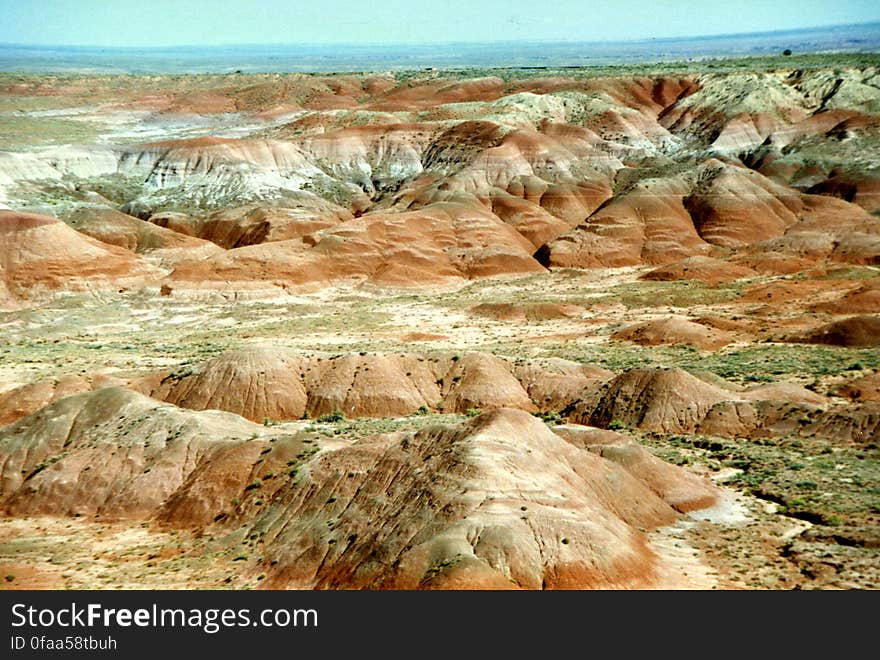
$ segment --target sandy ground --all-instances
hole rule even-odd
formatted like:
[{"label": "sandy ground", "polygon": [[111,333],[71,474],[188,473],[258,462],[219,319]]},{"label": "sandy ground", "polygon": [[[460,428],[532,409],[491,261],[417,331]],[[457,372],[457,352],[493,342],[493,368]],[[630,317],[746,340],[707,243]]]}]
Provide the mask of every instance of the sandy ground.
[{"label": "sandy ground", "polygon": [[65,519],[46,517],[0,519],[0,573],[3,589],[198,589],[253,588],[257,581],[249,582],[239,577],[241,565],[230,558],[206,551],[207,540],[183,531],[160,531],[138,522],[96,522],[83,519]]}]

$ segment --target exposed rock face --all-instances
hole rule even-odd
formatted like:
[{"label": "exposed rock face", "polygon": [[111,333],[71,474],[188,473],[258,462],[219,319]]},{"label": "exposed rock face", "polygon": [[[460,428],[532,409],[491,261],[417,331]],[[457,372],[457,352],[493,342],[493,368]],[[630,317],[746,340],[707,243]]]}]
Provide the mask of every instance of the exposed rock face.
[{"label": "exposed rock face", "polygon": [[[229,413],[217,412],[194,413],[155,401],[124,388],[111,387],[64,398],[19,421],[0,429],[0,504],[7,514],[99,515],[111,518],[151,518],[159,513],[163,505],[187,480],[191,473],[261,433],[261,427]],[[226,482],[219,482],[218,498],[210,503],[216,510],[229,502],[227,498],[245,487],[249,473],[245,470],[227,474]],[[239,462],[239,467],[255,461],[267,442],[253,440]]]},{"label": "exposed rock face", "polygon": [[662,499],[681,512],[685,512],[710,506],[715,502],[716,494],[706,487],[705,479],[664,462],[651,454],[630,437],[611,431],[591,427],[572,425],[554,427],[553,431],[568,442],[592,452],[623,467],[635,477],[643,482]]},{"label": "exposed rock face", "polygon": [[595,396],[576,407],[571,419],[576,422],[606,428],[614,423],[664,432],[692,431],[714,404],[732,399],[732,394],[681,370],[649,369],[633,369],[617,377],[605,385]]},{"label": "exposed rock face", "polygon": [[83,177],[94,177],[112,175],[117,171],[117,156],[111,147],[93,145],[87,146],[75,146],[68,145],[51,147],[38,153],[0,151],[0,203],[10,194],[9,190],[22,182],[35,181],[57,181],[66,176]]},{"label": "exposed rock face", "polygon": [[[846,413],[845,406],[832,405],[828,398],[796,384],[782,382],[743,388],[709,373],[691,373],[678,369],[632,369],[616,376],[609,370],[564,360],[509,361],[490,354],[475,352],[464,354],[346,354],[335,356],[306,356],[290,350],[267,346],[227,353],[205,363],[132,381],[131,386],[160,400],[196,410],[223,409],[256,421],[314,418],[336,411],[350,418],[407,416],[420,411],[470,412],[503,408],[558,413],[575,423],[604,428],[627,427],[665,433],[698,432],[740,437],[754,437],[813,434],[833,440],[868,442],[874,433],[874,413],[870,407]],[[810,424],[799,421],[806,415]]]},{"label": "exposed rock face", "polygon": [[880,421],[876,405],[871,400],[859,406],[830,405],[829,399],[796,385],[783,383],[758,386],[744,390],[717,378],[702,378],[678,369],[633,369],[622,374],[601,386],[597,392],[569,405],[569,421],[608,429],[627,427],[663,433],[699,433],[741,438],[798,436],[817,436],[842,444],[868,444],[877,440]]},{"label": "exposed rock face", "polygon": [[567,267],[612,267],[642,264],[661,264],[695,255],[706,255],[710,246],[699,236],[683,203],[687,188],[683,181],[652,179],[637,184],[633,189],[613,199],[568,233],[547,243],[538,254],[542,262],[550,266]]},{"label": "exposed rock face", "polygon": [[462,413],[473,409],[516,408],[529,411],[561,408],[610,377],[612,372],[560,360],[521,366],[487,353],[421,355],[417,354],[347,354],[335,356],[306,356],[289,350],[266,346],[227,353],[203,364],[155,377],[149,377],[133,383],[133,387],[155,398],[196,410],[215,408],[230,411],[255,421],[302,418],[306,414],[313,418],[338,411],[348,417],[389,417],[410,415],[420,409]]},{"label": "exposed rock face", "polygon": [[352,214],[347,210],[332,204],[314,195],[304,193],[298,206],[266,208],[257,204],[214,212],[206,217],[197,219],[171,214],[157,214],[150,217],[150,222],[162,227],[207,240],[223,248],[230,249],[269,242],[301,238],[352,219]]},{"label": "exposed rock face", "polygon": [[880,410],[874,401],[856,406],[834,406],[828,407],[768,400],[754,402],[732,401],[720,403],[712,408],[696,429],[702,433],[734,437],[754,438],[793,435],[799,435],[805,437],[818,436],[842,445],[868,445],[877,441],[880,430]]},{"label": "exposed rock face", "polygon": [[464,204],[442,203],[419,211],[391,214],[370,214],[302,238],[261,244],[230,251],[211,258],[181,265],[170,275],[170,285],[176,289],[210,287],[213,282],[226,287],[229,282],[269,282],[289,286],[338,281],[363,282],[386,286],[404,287],[427,284],[442,285],[502,274],[542,273],[543,267],[532,258],[533,246],[514,230],[493,215]]},{"label": "exposed rock face", "polygon": [[553,359],[539,362],[529,362],[517,365],[514,374],[526,390],[532,402],[542,411],[562,411],[576,401],[589,395],[614,376],[612,371],[595,366],[561,359]]},{"label": "exposed rock face", "polygon": [[150,191],[135,203],[149,208],[151,202],[163,200],[162,189],[198,188],[203,196],[220,200],[231,193],[245,197],[273,189],[297,191],[309,176],[320,176],[320,170],[310,163],[296,146],[285,142],[250,139],[241,140],[210,137],[168,141],[128,147],[120,149],[119,170],[131,176],[143,176]]},{"label": "exposed rock face", "polygon": [[870,213],[874,213],[880,209],[880,178],[875,173],[831,172],[831,177],[812,186],[806,191],[812,194],[819,194],[832,196],[857,204]]},{"label": "exposed rock face", "polygon": [[[802,257],[815,264],[823,260],[851,263],[874,263],[877,258],[877,235],[880,223],[861,208],[841,200],[802,194],[743,167],[710,160],[692,170],[670,176],[644,179],[619,194],[570,231],[546,243],[537,254],[544,265],[571,267],[623,266],[641,264],[669,264],[680,261],[698,266],[696,279],[712,279],[710,258],[712,246],[741,252],[738,268],[744,277],[750,270],[779,270],[763,262],[776,252],[781,258]],[[657,270],[659,279],[685,279],[683,267],[668,266]]]},{"label": "exposed rock face", "polygon": [[[269,567],[268,586],[308,588],[426,588],[539,589],[640,586],[651,583],[652,557],[635,526],[652,526],[675,518],[673,507],[645,482],[657,482],[657,474],[643,475],[636,461],[627,461],[628,468],[567,443],[530,415],[521,411],[498,410],[456,427],[436,427],[403,436],[383,436],[316,457],[291,486],[278,493],[274,513],[256,518],[249,528],[260,535]],[[713,502],[714,489],[703,481],[690,482],[671,498],[686,509],[686,502]]]},{"label": "exposed rock face", "polygon": [[803,203],[795,192],[745,168],[725,166],[720,163],[710,162],[709,166],[702,171],[695,187],[685,199],[684,203],[700,236],[709,243],[723,247],[734,248],[778,237],[798,221],[798,213]]},{"label": "exposed rock face", "polygon": [[195,410],[217,409],[230,411],[255,421],[301,418],[306,410],[306,394],[300,374],[305,361],[299,354],[281,349],[258,349],[227,353],[203,365],[195,371],[189,369],[165,375],[157,385],[151,377],[134,386],[154,398]]}]

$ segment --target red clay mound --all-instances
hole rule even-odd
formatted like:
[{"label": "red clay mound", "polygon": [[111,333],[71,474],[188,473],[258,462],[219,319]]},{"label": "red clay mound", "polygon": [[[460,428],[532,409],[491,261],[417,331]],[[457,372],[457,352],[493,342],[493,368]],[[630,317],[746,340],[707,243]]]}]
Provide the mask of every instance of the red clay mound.
[{"label": "red clay mound", "polygon": [[382,286],[405,287],[458,283],[464,280],[510,274],[536,273],[545,270],[532,256],[533,246],[513,229],[488,212],[467,204],[443,203],[409,213],[369,214],[324,231],[298,239],[268,243],[236,249],[211,258],[180,266],[168,279],[174,288],[247,287],[256,283],[274,283],[284,287],[326,283],[344,280],[366,282]]},{"label": "red clay mound", "polygon": [[254,204],[248,206],[221,210],[199,220],[184,220],[173,215],[159,214],[150,218],[149,222],[202,238],[223,248],[230,249],[267,242],[297,239],[335,226],[352,219],[352,213],[315,197],[297,208],[265,207]]},{"label": "red clay mound", "polygon": [[880,404],[876,401],[868,401],[857,405],[837,406],[830,409],[818,417],[814,423],[802,429],[801,434],[821,436],[842,444],[871,445],[877,446],[880,435]]},{"label": "red clay mound", "polygon": [[[599,452],[583,450],[554,434],[543,422],[522,411],[498,410],[454,426],[433,426],[420,431],[371,437],[316,452],[313,438],[274,432],[225,412],[187,412],[119,387],[65,398],[0,431],[0,510],[11,515],[77,515],[103,518],[156,519],[173,526],[235,525],[248,538],[260,538],[262,571],[269,587],[311,588],[504,589],[643,587],[654,584],[656,560],[641,530],[675,521],[679,511],[713,502],[716,492],[712,486],[639,454],[637,448],[611,445]],[[231,550],[240,541],[227,538]]]},{"label": "red clay mound", "polygon": [[349,354],[335,357],[305,357],[293,351],[268,346],[226,353],[202,365],[169,375],[158,387],[147,390],[151,396],[193,409],[217,408],[234,412],[254,421],[299,419],[307,414],[312,417],[338,412],[348,417],[379,417],[408,415],[422,408],[436,408],[441,399],[434,363],[420,356],[400,355]]},{"label": "red clay mound", "polygon": [[734,281],[739,279],[755,277],[757,273],[749,267],[710,257],[700,256],[695,256],[656,268],[641,276],[643,280],[657,281],[697,280],[712,284]]},{"label": "red clay mound", "polygon": [[824,344],[849,347],[871,347],[880,346],[880,315],[863,315],[849,318],[824,325],[813,331],[799,337],[786,339],[788,341],[798,343]]},{"label": "red clay mound", "polygon": [[835,394],[848,398],[854,401],[880,401],[880,371],[879,372],[863,376],[842,384],[834,390]]},{"label": "red clay mound", "polygon": [[403,342],[412,343],[418,342],[441,341],[447,340],[450,338],[446,335],[431,333],[427,333],[413,332],[411,333],[407,333],[400,335],[399,340]]},{"label": "red clay mound", "polygon": [[129,251],[106,244],[79,233],[56,219],[40,215],[0,210],[0,277],[10,295],[25,300],[39,294],[41,290],[83,290],[89,287],[142,284],[147,278],[159,278],[161,272],[146,264]]},{"label": "red clay mound", "polygon": [[798,213],[802,204],[796,191],[775,183],[758,173],[741,167],[723,166],[717,161],[709,161],[708,167],[703,166],[700,183],[684,201],[684,207],[688,210],[699,235],[711,244],[729,248],[734,248],[781,236],[787,229],[798,221]]},{"label": "red clay mound", "polygon": [[576,317],[583,313],[584,309],[578,306],[558,303],[525,303],[521,304],[509,303],[482,303],[468,310],[473,314],[498,320],[511,320],[535,322]]},{"label": "red clay mound", "polygon": [[767,275],[789,275],[801,272],[815,267],[821,263],[821,259],[817,257],[801,257],[783,248],[762,250],[750,246],[749,250],[735,257],[730,261],[736,266],[749,268],[757,273]]},{"label": "red clay mound", "polygon": [[509,363],[493,355],[485,353],[468,353],[459,360],[454,361],[442,377],[443,396],[447,406],[443,409],[452,412],[465,412],[472,409],[510,407],[523,410],[534,411],[536,407],[523,387],[513,374]]},{"label": "red clay mound", "polygon": [[870,213],[874,213],[880,210],[880,176],[863,172],[857,174],[837,172],[827,179],[810,187],[807,192],[813,194],[829,195],[857,204]]},{"label": "red clay mound", "polygon": [[734,260],[762,272],[785,274],[828,263],[835,263],[859,265],[880,265],[880,222],[861,208],[843,201],[825,197],[802,195],[803,205],[799,213],[800,221],[788,229],[784,235],[747,246],[739,250]]},{"label": "red clay mound", "polygon": [[201,258],[221,251],[217,246],[207,241],[181,234],[109,208],[95,208],[83,207],[73,212],[65,222],[81,233],[105,243],[123,248],[139,254],[155,256],[171,262],[184,258]]},{"label": "red clay mound", "polygon": [[[451,589],[556,589],[647,586],[652,581],[654,559],[636,526],[652,527],[676,519],[675,510],[644,482],[636,464],[625,467],[567,443],[538,420],[522,411],[498,410],[456,426],[436,426],[418,432],[370,438],[311,459],[306,470],[276,495],[273,513],[258,517],[247,526],[260,535],[268,588]],[[702,485],[703,492],[711,496],[711,486]]]},{"label": "red clay mound", "polygon": [[11,423],[63,398],[113,384],[121,384],[118,379],[101,375],[91,376],[67,375],[54,380],[44,380],[20,386],[4,392],[0,394],[0,426]]},{"label": "red clay mound", "polygon": [[773,384],[760,385],[749,388],[742,392],[742,397],[751,401],[777,401],[798,404],[807,404],[817,406],[822,406],[828,403],[827,399],[823,396],[796,384],[788,383],[771,383]]},{"label": "red clay mound", "polygon": [[436,409],[441,397],[432,362],[420,356],[409,355],[356,354],[352,353],[311,363],[311,370],[306,369],[304,382],[308,393],[308,410],[313,417],[339,410],[349,417],[391,417],[411,414],[421,408]]},{"label": "red clay mound", "polygon": [[570,225],[543,208],[538,203],[523,198],[525,194],[525,189],[522,183],[511,183],[509,187],[514,192],[520,194],[515,195],[505,191],[494,189],[492,196],[492,212],[506,223],[514,228],[537,248],[568,230]]},{"label": "red clay mound", "polygon": [[697,318],[695,321],[701,325],[725,331],[733,332],[742,331],[751,331],[754,327],[754,323],[752,319],[737,317],[729,317],[714,315],[708,315]]},{"label": "red clay mound", "polygon": [[813,405],[780,401],[764,400],[755,402],[733,401],[719,403],[711,409],[697,429],[699,433],[731,437],[752,438],[775,436],[821,437],[837,444],[848,445],[866,445],[876,441],[880,432],[880,405],[875,400],[856,405],[835,406],[827,409]]},{"label": "red clay mound", "polygon": [[840,283],[832,280],[781,280],[751,286],[743,292],[739,299],[740,302],[756,303],[763,303],[776,306],[782,304],[815,302],[817,298],[824,295],[836,293],[840,288]]},{"label": "red clay mound", "polygon": [[[254,348],[246,350],[229,352],[193,368],[184,367],[168,375],[155,388],[144,391],[152,397],[179,406],[196,410],[217,409],[232,412],[254,421],[289,419],[300,419],[306,411],[306,393],[300,376],[305,360],[296,352],[274,348]],[[144,385],[149,388],[148,380]]]},{"label": "red clay mound", "polygon": [[307,414],[313,418],[336,411],[348,417],[393,417],[410,415],[422,409],[452,412],[509,407],[532,411],[537,409],[531,395],[541,397],[548,409],[555,404],[560,408],[587,389],[610,376],[610,372],[582,365],[557,361],[519,366],[488,353],[444,354],[440,355],[352,353],[335,356],[305,356],[290,350],[267,346],[229,352],[200,365],[186,366],[160,376],[152,375],[132,383],[132,387],[155,398],[195,410],[222,409],[255,421],[300,419]]},{"label": "red clay mound", "polygon": [[[645,264],[662,265],[646,279],[702,279],[706,281],[726,281],[753,274],[753,270],[778,273],[796,272],[823,260],[868,265],[880,260],[880,223],[860,207],[839,199],[801,193],[749,169],[709,159],[688,173],[677,173],[661,178],[644,178],[627,187],[625,177],[618,172],[619,192],[573,229],[547,242],[536,254],[544,265],[562,267],[612,267]],[[710,245],[739,252],[728,272],[717,262],[709,261]]]},{"label": "red clay mound", "polygon": [[630,191],[611,200],[571,231],[549,242],[538,251],[537,258],[546,265],[557,267],[614,267],[645,264],[664,264],[695,255],[706,255],[710,246],[697,234],[690,216],[681,202],[688,189],[685,183],[676,179],[651,179],[639,183]]},{"label": "red clay mound", "polygon": [[[263,427],[224,412],[195,413],[169,406],[123,388],[111,387],[62,399],[36,413],[0,429],[0,508],[9,515],[82,515],[115,518],[150,519],[160,513],[165,502],[184,484],[195,470],[245,446],[245,451],[236,453],[235,466],[214,481],[211,490],[202,490],[198,506],[194,503],[177,522],[207,523],[228,509],[231,499],[241,495],[254,475],[250,471],[268,445]],[[285,469],[279,453],[280,466],[271,461],[276,470]],[[298,442],[291,457],[304,448]]]},{"label": "red clay mound", "polygon": [[605,385],[598,393],[577,405],[569,418],[573,422],[606,428],[620,425],[667,433],[693,431],[712,406],[720,402],[737,398],[735,394],[708,383],[684,371],[676,369],[633,369],[618,376]]},{"label": "red clay mound", "polygon": [[642,481],[661,498],[681,513],[713,506],[717,499],[717,491],[709,480],[667,463],[654,456],[631,438],[611,431],[575,425],[553,427],[553,432],[576,446],[586,449],[620,465],[634,476]]},{"label": "red clay mound", "polygon": [[514,371],[515,375],[527,392],[529,397],[541,410],[558,412],[566,408],[571,404],[597,391],[601,385],[611,379],[615,374],[611,371],[597,367],[560,359],[551,359],[540,363],[518,363]]},{"label": "red clay mound", "polygon": [[672,317],[628,326],[612,334],[612,339],[627,341],[646,346],[665,345],[689,345],[706,350],[716,350],[732,342],[732,335],[724,331],[702,325],[685,319]]},{"label": "red clay mound", "polygon": [[880,313],[880,281],[869,281],[857,289],[849,292],[836,300],[814,304],[812,310],[828,312],[834,314],[863,314]]}]

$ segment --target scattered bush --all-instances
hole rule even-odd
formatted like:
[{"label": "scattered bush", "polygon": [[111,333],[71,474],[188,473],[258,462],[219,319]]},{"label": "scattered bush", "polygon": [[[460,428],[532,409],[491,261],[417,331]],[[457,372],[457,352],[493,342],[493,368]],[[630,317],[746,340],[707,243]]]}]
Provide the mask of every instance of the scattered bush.
[{"label": "scattered bush", "polygon": [[561,416],[558,412],[554,411],[543,411],[537,412],[532,414],[537,417],[549,425],[556,425],[560,424],[564,421]]}]

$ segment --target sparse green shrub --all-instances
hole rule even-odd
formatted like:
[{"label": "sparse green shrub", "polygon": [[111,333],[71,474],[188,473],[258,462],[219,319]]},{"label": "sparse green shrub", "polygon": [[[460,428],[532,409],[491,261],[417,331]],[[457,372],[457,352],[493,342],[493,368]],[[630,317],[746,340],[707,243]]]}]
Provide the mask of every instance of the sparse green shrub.
[{"label": "sparse green shrub", "polygon": [[338,410],[320,416],[316,419],[320,423],[333,423],[342,421],[346,420],[344,414]]},{"label": "sparse green shrub", "polygon": [[561,416],[558,412],[554,411],[542,411],[533,413],[534,416],[539,418],[547,424],[550,425],[554,425],[561,424],[563,420]]}]

